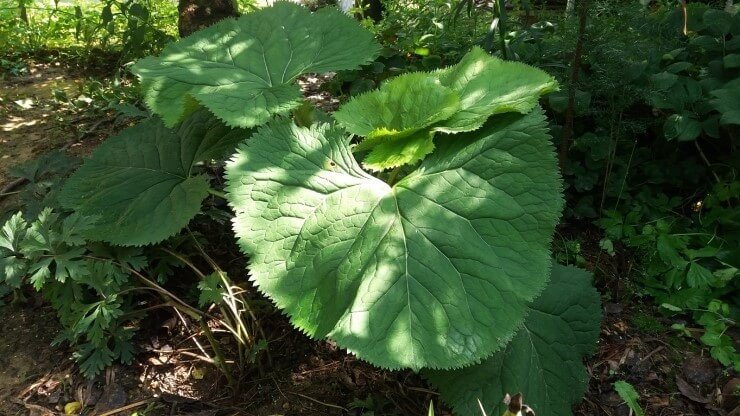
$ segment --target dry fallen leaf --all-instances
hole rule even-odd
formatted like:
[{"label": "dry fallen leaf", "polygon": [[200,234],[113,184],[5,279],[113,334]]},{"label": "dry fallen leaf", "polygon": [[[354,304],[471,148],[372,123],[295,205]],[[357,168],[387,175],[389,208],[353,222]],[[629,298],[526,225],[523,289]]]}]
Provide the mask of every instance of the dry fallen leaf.
[{"label": "dry fallen leaf", "polygon": [[702,403],[709,403],[710,400],[701,395],[699,391],[686,382],[684,379],[679,376],[676,376],[676,380],[677,386],[680,392],[686,397],[695,402]]}]

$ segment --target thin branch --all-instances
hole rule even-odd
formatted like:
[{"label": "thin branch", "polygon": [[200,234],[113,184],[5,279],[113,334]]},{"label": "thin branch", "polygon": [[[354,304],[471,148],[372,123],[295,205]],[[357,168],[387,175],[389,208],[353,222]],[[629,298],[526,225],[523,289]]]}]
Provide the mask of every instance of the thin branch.
[{"label": "thin branch", "polygon": [[712,169],[712,165],[703,151],[698,142],[698,140],[694,140],[694,144],[699,153],[699,154],[701,158],[707,166],[714,177],[717,183],[721,183],[721,180],[714,170]]}]

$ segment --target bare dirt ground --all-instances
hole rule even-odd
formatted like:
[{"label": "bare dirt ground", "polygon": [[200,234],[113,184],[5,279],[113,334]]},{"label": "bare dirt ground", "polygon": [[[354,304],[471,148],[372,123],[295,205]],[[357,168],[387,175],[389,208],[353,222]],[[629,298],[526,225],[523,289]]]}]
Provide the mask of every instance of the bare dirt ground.
[{"label": "bare dirt ground", "polygon": [[64,146],[69,139],[66,129],[56,118],[53,100],[53,90],[60,90],[72,94],[79,88],[81,77],[69,74],[64,68],[45,65],[30,68],[28,75],[1,81],[0,98],[0,184],[7,183],[9,179],[7,171],[10,167],[32,159],[44,151]]},{"label": "bare dirt ground", "polygon": [[[313,342],[293,329],[278,312],[266,312],[261,318],[273,364],[255,368],[243,376],[238,394],[230,395],[224,379],[214,367],[194,357],[197,324],[179,320],[165,310],[153,313],[141,324],[136,338],[137,356],[131,365],[114,367],[92,381],[81,377],[66,346],[50,346],[60,329],[53,311],[36,294],[26,293],[27,299],[0,309],[0,416],[63,415],[65,403],[81,402],[84,414],[101,416],[126,415],[138,410],[138,416],[170,415],[197,416],[238,415],[425,415],[428,402],[438,402],[437,394],[415,373],[383,371],[373,368],[327,342]],[[584,253],[590,269],[598,271],[597,287],[605,295],[604,318],[597,353],[586,362],[591,381],[584,402],[573,411],[577,415],[631,416],[630,411],[613,389],[613,382],[624,379],[635,386],[647,415],[666,416],[715,415],[740,416],[736,391],[740,380],[718,366],[697,344],[676,336],[665,319],[654,317],[655,312],[627,294],[631,268],[628,257],[607,258],[597,255],[598,236],[591,230],[577,227],[570,231],[584,238]],[[26,76],[0,81],[0,188],[12,180],[7,173],[8,167],[31,159],[48,150],[63,147],[83,156],[116,127],[113,121],[88,120],[65,112],[53,99],[53,90],[63,90],[73,96],[79,89],[84,77],[54,66],[37,66]],[[329,109],[337,104],[317,91],[315,80],[303,80],[309,98],[322,101]],[[238,280],[246,280],[242,264],[228,273]],[[450,415],[443,408],[436,414]],[[228,349],[228,337],[221,340]]]}]

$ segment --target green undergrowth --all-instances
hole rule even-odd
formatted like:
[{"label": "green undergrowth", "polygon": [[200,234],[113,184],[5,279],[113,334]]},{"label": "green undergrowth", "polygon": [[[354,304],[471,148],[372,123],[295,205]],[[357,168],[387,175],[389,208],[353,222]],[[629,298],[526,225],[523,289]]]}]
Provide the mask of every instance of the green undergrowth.
[{"label": "green undergrowth", "polygon": [[[310,9],[282,2],[214,25],[185,39],[137,52],[131,70],[138,80],[140,102],[129,92],[113,97],[132,125],[105,141],[64,183],[41,183],[49,196],[9,222],[2,257],[14,293],[29,283],[45,294],[53,286],[85,286],[85,306],[112,297],[96,289],[81,269],[50,266],[47,278],[33,277],[47,260],[82,262],[100,246],[109,248],[107,260],[124,253],[141,253],[140,267],[122,266],[119,292],[137,288],[152,270],[151,250],[168,253],[192,270],[174,241],[185,239],[210,271],[194,266],[200,302],[179,303],[170,292],[156,292],[165,306],[186,309],[193,320],[221,319],[243,347],[239,361],[243,368],[258,362],[267,338],[254,323],[234,320],[250,313],[234,296],[235,287],[188,229],[206,217],[229,221],[248,266],[252,287],[274,303],[298,330],[315,339],[326,339],[378,367],[418,371],[440,390],[441,398],[462,415],[480,414],[478,399],[488,415],[503,413],[502,397],[522,391],[529,406],[542,413],[567,414],[580,399],[588,383],[582,360],[592,352],[599,332],[600,298],[585,268],[593,268],[599,285],[609,291],[610,266],[625,258],[634,264],[623,277],[628,293],[606,293],[611,300],[655,301],[660,317],[638,311],[629,322],[644,334],[671,333],[699,341],[725,368],[738,367],[738,355],[730,337],[737,323],[738,225],[737,137],[740,67],[740,16],[697,3],[688,5],[685,33],[681,10],[661,3],[650,8],[591,0],[582,34],[576,16],[562,16],[517,2],[509,11],[441,4],[400,17],[395,3],[380,23],[360,22],[332,8]],[[306,74],[336,72],[326,88],[341,97],[341,106],[329,115],[313,108],[302,97],[298,81]],[[96,348],[115,352],[118,326],[126,327],[128,310],[117,306],[108,316]],[[59,246],[39,248],[37,234],[48,223]],[[566,228],[585,224],[586,234],[555,232],[563,214]],[[79,333],[68,338],[82,352],[92,342]],[[496,17],[501,25],[479,33],[477,24]],[[220,357],[214,361],[228,378],[235,375]],[[201,310],[212,304],[219,306],[219,317]],[[68,232],[64,223],[80,221],[80,230]],[[79,162],[58,167],[67,175]],[[65,319],[73,335],[81,325]],[[581,56],[572,56],[580,34]],[[414,22],[401,33],[399,21]],[[570,68],[578,62],[577,81]],[[92,375],[104,365],[88,367]]]},{"label": "green undergrowth", "polygon": [[[236,392],[241,371],[258,363],[267,342],[241,286],[235,285],[189,228],[204,215],[231,220],[254,287],[275,303],[296,328],[315,339],[327,338],[377,367],[417,371],[429,379],[459,415],[478,414],[477,399],[495,414],[505,393],[524,391],[528,404],[541,411],[563,414],[579,401],[588,384],[583,359],[592,352],[599,332],[600,298],[587,271],[560,265],[552,259],[551,242],[564,205],[563,187],[546,114],[539,105],[540,98],[558,89],[558,83],[546,72],[522,63],[502,60],[475,46],[442,69],[391,77],[376,89],[348,100],[334,114],[306,111],[296,80],[305,73],[350,70],[372,63],[382,52],[372,34],[350,17],[330,7],[313,11],[285,1],[234,19],[228,19],[164,47],[160,53],[137,61],[131,68],[139,80],[144,103],[151,113],[102,143],[61,186],[56,210],[44,209],[38,216],[16,213],[6,224],[0,246],[5,283],[18,293],[28,284],[53,301],[85,374],[93,375],[114,360],[127,361],[132,316],[152,308],[171,307],[200,323],[216,364]],[[191,271],[198,281],[198,304],[181,299],[157,279],[157,261],[150,252]],[[226,329],[240,347],[238,359],[228,365],[221,346],[210,333],[209,320]],[[128,309],[142,298],[141,290],[149,294],[145,309]],[[211,210],[225,198],[233,212]]]}]

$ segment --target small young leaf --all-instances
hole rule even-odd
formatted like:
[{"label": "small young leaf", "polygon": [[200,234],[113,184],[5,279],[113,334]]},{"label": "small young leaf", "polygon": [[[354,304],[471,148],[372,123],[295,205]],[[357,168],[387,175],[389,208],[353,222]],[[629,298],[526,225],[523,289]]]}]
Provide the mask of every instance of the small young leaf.
[{"label": "small young leaf", "polygon": [[26,238],[28,224],[23,218],[22,213],[18,212],[11,217],[3,226],[0,230],[0,283],[4,283],[13,288],[19,288],[22,284],[28,268],[28,261],[21,256],[22,244]]},{"label": "small young leaf", "polygon": [[458,92],[443,86],[435,77],[424,73],[412,73],[397,77],[381,86],[378,90],[358,96],[340,108],[334,115],[337,121],[353,134],[365,137],[352,151],[357,152],[372,150],[363,163],[366,168],[378,171],[415,162],[432,152],[434,148],[432,133],[429,128],[433,124],[448,118],[460,108]]},{"label": "small young leaf", "polygon": [[221,277],[218,273],[213,273],[205,277],[205,279],[198,283],[198,288],[200,291],[198,303],[200,307],[205,307],[211,304],[222,304],[225,290]]},{"label": "small young leaf", "polygon": [[354,98],[333,115],[352,134],[366,137],[357,146],[355,151],[374,150],[364,161],[364,167],[374,170],[381,170],[415,162],[421,159],[434,149],[433,138],[435,132],[454,133],[472,131],[481,127],[491,115],[509,112],[527,113],[536,106],[540,96],[557,89],[557,83],[553,78],[541,70],[516,62],[503,61],[493,57],[477,47],[471,51],[455,66],[429,73],[419,72],[403,75],[383,84],[379,89]]},{"label": "small young leaf", "polygon": [[615,390],[621,398],[625,401],[628,406],[636,416],[646,416],[643,410],[638,403],[639,395],[632,385],[625,381],[620,380],[614,383]]},{"label": "small young leaf", "polygon": [[16,289],[21,287],[27,274],[28,267],[28,262],[25,260],[12,255],[7,257],[0,257],[0,283]]},{"label": "small young leaf", "polygon": [[[29,270],[30,276],[29,280],[32,285],[36,291],[40,291],[44,286],[47,281],[51,278],[51,272],[49,268],[52,262],[52,258],[42,258],[37,262],[32,265]],[[65,277],[61,277],[60,282],[64,283]]]},{"label": "small young leaf", "polygon": [[393,140],[397,137],[404,137],[414,133],[439,121],[446,119],[459,110],[460,102],[458,93],[452,89],[444,86],[434,76],[424,73],[412,73],[393,78],[391,81],[383,83],[380,89],[355,97],[332,115],[350,132],[359,136],[367,137],[366,141],[359,143],[357,151],[367,150],[379,143]]},{"label": "small young leaf", "polygon": [[434,150],[433,135],[429,132],[422,131],[409,136],[377,144],[363,161],[363,167],[369,170],[378,171],[413,163],[423,159],[423,158]]},{"label": "small young leaf", "polygon": [[0,230],[0,254],[11,253],[20,253],[20,244],[26,237],[27,227],[27,223],[23,218],[22,213],[18,212],[11,217],[3,226]]}]

